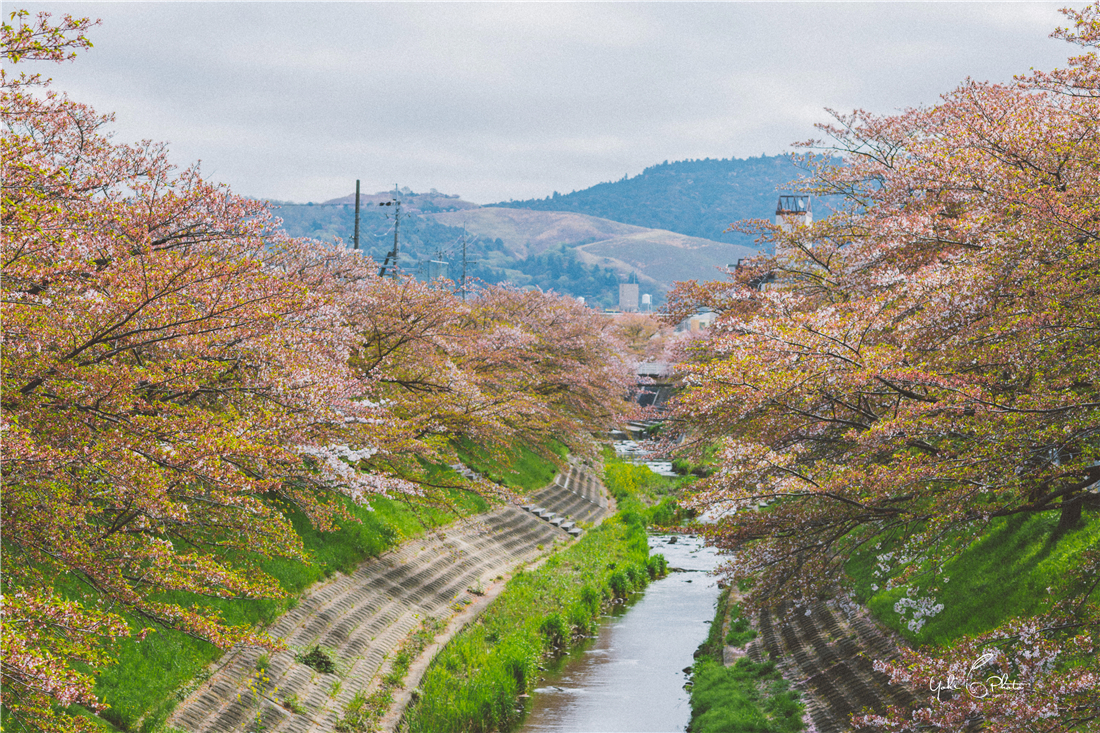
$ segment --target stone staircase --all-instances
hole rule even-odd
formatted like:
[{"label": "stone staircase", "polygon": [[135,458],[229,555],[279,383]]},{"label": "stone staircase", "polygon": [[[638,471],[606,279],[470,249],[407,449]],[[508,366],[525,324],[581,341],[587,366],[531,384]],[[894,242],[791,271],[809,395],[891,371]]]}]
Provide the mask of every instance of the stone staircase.
[{"label": "stone staircase", "polygon": [[529,503],[522,505],[523,509],[577,537],[584,533],[578,523],[597,524],[611,511],[609,502],[598,479],[584,467],[571,465],[566,472],[557,476],[552,484],[528,497]]}]

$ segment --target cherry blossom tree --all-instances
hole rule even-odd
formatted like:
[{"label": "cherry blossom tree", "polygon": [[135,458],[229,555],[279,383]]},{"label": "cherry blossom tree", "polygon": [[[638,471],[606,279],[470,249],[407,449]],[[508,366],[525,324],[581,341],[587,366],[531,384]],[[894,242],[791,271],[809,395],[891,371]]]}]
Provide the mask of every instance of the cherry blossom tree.
[{"label": "cherry blossom tree", "polygon": [[[261,206],[202,180],[195,169],[176,173],[158,145],[115,145],[101,129],[111,119],[52,91],[38,77],[9,77],[5,68],[3,99],[3,378],[5,582],[3,679],[6,711],[31,727],[62,730],[81,721],[57,717],[52,702],[97,705],[91,694],[91,677],[74,669],[70,662],[103,663],[103,639],[129,633],[117,612],[175,627],[219,645],[257,639],[248,629],[228,629],[213,612],[161,602],[157,594],[178,589],[216,597],[282,595],[274,580],[257,571],[254,559],[274,555],[304,559],[299,539],[273,499],[293,502],[323,526],[332,517],[337,493],[359,497],[404,487],[380,475],[332,470],[334,462],[315,459],[340,443],[375,452],[387,450],[386,425],[378,426],[378,410],[358,398],[363,386],[348,366],[348,329],[331,318],[331,302],[278,268],[279,252],[298,246],[278,234]],[[59,27],[17,13],[3,29],[7,62],[60,58],[68,46],[80,47],[87,22],[66,19]]]},{"label": "cherry blossom tree", "polygon": [[377,266],[359,253],[285,236],[265,206],[204,180],[196,168],[179,171],[170,165],[163,145],[119,145],[104,130],[112,119],[55,91],[40,76],[9,72],[27,61],[64,61],[87,42],[88,21],[15,12],[3,26],[2,171],[3,414],[2,501],[4,556],[2,686],[8,719],[32,731],[90,730],[90,722],[63,712],[73,702],[98,710],[90,671],[110,662],[110,641],[132,633],[126,619],[168,626],[223,647],[236,643],[272,644],[249,628],[228,628],[214,610],[164,601],[167,590],[218,598],[279,598],[284,592],[258,565],[273,556],[309,561],[285,511],[293,504],[323,530],[345,514],[341,498],[363,502],[378,494],[420,494],[429,488],[424,463],[452,458],[452,438],[465,435],[485,445],[553,435],[580,449],[618,411],[623,375],[617,345],[601,316],[559,297],[490,287],[466,304],[441,284],[377,277]]},{"label": "cherry blossom tree", "polygon": [[559,439],[578,452],[590,452],[595,449],[594,436],[622,418],[629,405],[624,400],[632,386],[632,372],[626,360],[623,345],[612,320],[569,297],[500,285],[483,288],[473,302],[473,315],[484,340],[479,346],[482,355],[471,368],[501,394],[527,394],[534,402],[531,414],[540,419],[512,426],[518,435],[537,440]]},{"label": "cherry blossom tree", "polygon": [[422,282],[406,277],[367,280],[353,292],[343,279],[341,300],[345,320],[357,336],[351,363],[361,378],[373,385],[372,396],[396,422],[400,422],[417,447],[400,455],[401,467],[388,458],[387,469],[410,476],[419,469],[414,457],[451,462],[456,440],[467,439],[487,449],[506,449],[518,443],[538,448],[553,438],[580,454],[591,450],[593,433],[601,432],[622,414],[630,377],[611,321],[567,297],[500,286],[484,287],[463,301],[445,281]]},{"label": "cherry blossom tree", "polygon": [[[1016,514],[1056,513],[1058,534],[1077,527],[1100,482],[1100,119],[1096,91],[1100,9],[1095,4],[1080,12],[1066,11],[1076,25],[1056,35],[1086,47],[1066,71],[1032,74],[1006,86],[968,81],[935,105],[885,117],[857,111],[821,128],[827,140],[808,143],[825,153],[801,156],[814,173],[806,192],[841,197],[840,211],[810,226],[780,227],[760,220],[739,226],[775,246],[775,256],[758,259],[723,283],[685,283],[669,299],[675,312],[705,304],[721,313],[711,336],[683,367],[685,386],[677,414],[699,443],[721,442],[721,464],[694,499],[699,507],[735,509],[769,503],[765,511],[730,513],[715,529],[714,542],[737,553],[739,572],[760,574],[752,598],[757,605],[811,598],[842,578],[841,565],[858,548],[894,532],[907,536],[906,554],[935,564],[988,529],[991,519]],[[1096,590],[1097,557],[1088,554],[1053,592],[1056,607],[1040,619],[1010,624],[941,657],[917,652],[892,670],[900,676],[956,663],[982,644],[1017,644],[1008,663],[1027,670],[1029,687],[1006,705],[1004,697],[971,701],[962,695],[913,717],[901,711],[873,721],[902,731],[933,723],[952,730],[979,713],[991,730],[1065,730],[1097,719],[1095,646],[1100,628]],[[755,288],[764,273],[774,277],[774,287]]]}]

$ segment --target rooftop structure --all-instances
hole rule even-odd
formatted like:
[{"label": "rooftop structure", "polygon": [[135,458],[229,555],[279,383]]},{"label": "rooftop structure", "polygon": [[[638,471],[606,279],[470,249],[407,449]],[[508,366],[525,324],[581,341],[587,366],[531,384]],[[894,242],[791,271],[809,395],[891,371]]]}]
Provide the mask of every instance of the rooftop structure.
[{"label": "rooftop structure", "polygon": [[813,218],[810,197],[805,195],[781,195],[778,200],[775,223],[785,231],[789,231],[796,226],[812,224]]}]

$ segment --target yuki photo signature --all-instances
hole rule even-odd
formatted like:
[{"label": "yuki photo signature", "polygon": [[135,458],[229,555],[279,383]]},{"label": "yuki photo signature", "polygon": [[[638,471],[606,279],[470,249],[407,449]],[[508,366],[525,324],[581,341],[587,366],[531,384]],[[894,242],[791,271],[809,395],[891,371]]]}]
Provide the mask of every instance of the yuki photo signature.
[{"label": "yuki photo signature", "polygon": [[942,700],[941,694],[944,690],[953,692],[963,688],[971,697],[979,699],[1006,691],[1018,691],[1027,688],[1027,684],[1010,680],[1001,675],[989,675],[984,681],[971,679],[972,675],[997,657],[995,652],[987,652],[974,661],[963,678],[959,678],[950,673],[944,683],[934,677],[929,683],[930,690],[936,694],[937,700]]}]

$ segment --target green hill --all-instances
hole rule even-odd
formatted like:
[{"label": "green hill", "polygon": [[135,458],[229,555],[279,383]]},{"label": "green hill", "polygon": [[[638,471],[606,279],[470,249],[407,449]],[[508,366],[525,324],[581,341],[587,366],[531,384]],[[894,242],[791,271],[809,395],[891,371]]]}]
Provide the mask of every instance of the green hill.
[{"label": "green hill", "polygon": [[556,192],[546,198],[497,203],[492,206],[548,211],[574,212],[653,229],[661,229],[695,237],[752,247],[753,241],[745,235],[725,232],[733,221],[746,218],[773,218],[778,194],[789,190],[786,184],[800,177],[802,171],[785,156],[763,156],[749,159],[709,159],[666,162],[645,169],[641,174],[563,195]]},{"label": "green hill", "polygon": [[[594,306],[613,306],[617,301],[620,276],[615,268],[587,261],[561,239],[548,238],[536,252],[517,252],[497,235],[471,227],[465,234],[461,218],[455,219],[456,226],[435,220],[436,212],[481,211],[476,206],[453,197],[438,207],[426,206],[417,194],[403,194],[403,200],[412,203],[404,209],[400,225],[400,269],[423,279],[440,273],[427,265],[430,260],[448,261],[445,277],[458,281],[462,273],[461,242],[467,240],[467,278],[490,283],[510,282],[519,286],[533,286],[585,299]],[[297,204],[285,202],[271,202],[287,233],[296,237],[307,237],[328,242],[341,241],[350,247],[354,227],[354,200],[354,195],[319,204]],[[360,248],[381,264],[393,244],[393,217],[373,202],[384,195],[363,195],[360,220]]]}]

